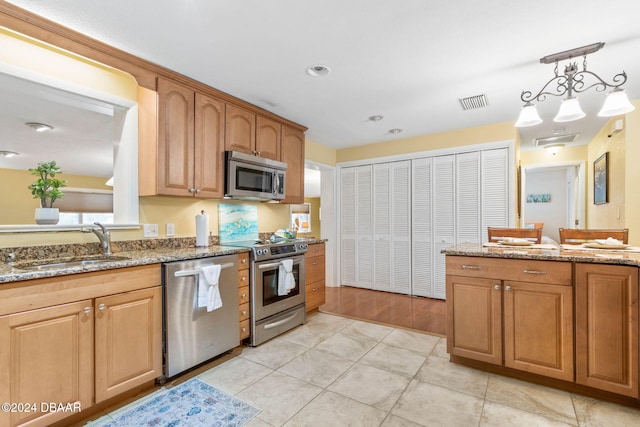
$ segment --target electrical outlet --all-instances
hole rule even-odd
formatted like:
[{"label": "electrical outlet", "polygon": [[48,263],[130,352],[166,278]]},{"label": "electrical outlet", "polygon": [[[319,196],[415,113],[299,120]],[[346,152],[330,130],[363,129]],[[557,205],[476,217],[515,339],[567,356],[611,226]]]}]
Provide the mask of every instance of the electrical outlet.
[{"label": "electrical outlet", "polygon": [[156,224],[144,224],[143,229],[143,233],[144,237],[158,237],[158,225]]},{"label": "electrical outlet", "polygon": [[167,223],[166,226],[166,236],[170,237],[175,235],[175,225],[172,223]]}]

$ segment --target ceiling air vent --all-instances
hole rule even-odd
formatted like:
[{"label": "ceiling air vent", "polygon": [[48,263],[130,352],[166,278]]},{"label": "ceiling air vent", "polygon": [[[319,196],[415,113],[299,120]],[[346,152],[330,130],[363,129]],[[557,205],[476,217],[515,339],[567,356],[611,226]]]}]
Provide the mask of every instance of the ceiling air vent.
[{"label": "ceiling air vent", "polygon": [[480,94],[482,95],[477,95],[469,97],[463,98],[458,98],[462,106],[463,110],[467,111],[468,110],[482,108],[486,107],[488,104],[487,99],[485,94]]},{"label": "ceiling air vent", "polygon": [[580,134],[568,134],[566,135],[552,136],[539,138],[535,138],[533,141],[534,146],[539,146],[541,147],[550,144],[566,144],[573,143],[577,138]]}]

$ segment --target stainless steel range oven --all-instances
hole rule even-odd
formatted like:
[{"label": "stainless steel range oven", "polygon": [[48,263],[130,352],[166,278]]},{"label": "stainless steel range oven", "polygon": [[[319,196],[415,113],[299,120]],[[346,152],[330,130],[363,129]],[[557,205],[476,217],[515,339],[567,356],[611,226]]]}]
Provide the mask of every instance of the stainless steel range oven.
[{"label": "stainless steel range oven", "polygon": [[[305,262],[304,255],[309,245],[303,241],[286,241],[277,243],[265,242],[243,242],[223,243],[223,245],[250,246],[252,250],[251,255],[250,305],[251,309],[250,317],[251,335],[249,342],[250,346],[256,346],[284,332],[304,323],[306,319],[305,296]],[[293,277],[292,289],[283,290],[281,282],[287,274],[287,264],[290,264],[290,273]]]}]

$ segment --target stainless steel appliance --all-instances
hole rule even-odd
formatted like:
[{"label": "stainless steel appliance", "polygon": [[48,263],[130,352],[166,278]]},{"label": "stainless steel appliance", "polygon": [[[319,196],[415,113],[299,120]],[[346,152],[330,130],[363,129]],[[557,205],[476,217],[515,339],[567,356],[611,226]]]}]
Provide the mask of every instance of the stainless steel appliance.
[{"label": "stainless steel appliance", "polygon": [[[304,253],[308,250],[307,242],[294,240],[275,243],[269,242],[242,242],[222,243],[223,245],[242,246],[251,246],[251,276],[250,285],[251,329],[250,346],[256,346],[284,332],[304,323],[306,319],[305,298],[305,264]],[[278,295],[278,286],[281,275],[285,274],[281,267],[283,260],[292,260],[292,272],[296,286],[285,295]]]},{"label": "stainless steel appliance", "polygon": [[[239,314],[238,303],[238,267],[236,254],[227,256],[204,258],[163,264],[164,330],[164,349],[165,353],[164,376],[169,378],[238,346],[240,342],[238,323]],[[222,304],[220,308],[208,312],[206,307],[197,307],[199,273],[203,267],[218,263],[221,267],[218,283]]]},{"label": "stainless steel appliance", "polygon": [[280,200],[284,199],[286,173],[287,165],[286,163],[233,151],[225,151],[226,164],[225,187],[225,197],[231,198],[251,200]]}]

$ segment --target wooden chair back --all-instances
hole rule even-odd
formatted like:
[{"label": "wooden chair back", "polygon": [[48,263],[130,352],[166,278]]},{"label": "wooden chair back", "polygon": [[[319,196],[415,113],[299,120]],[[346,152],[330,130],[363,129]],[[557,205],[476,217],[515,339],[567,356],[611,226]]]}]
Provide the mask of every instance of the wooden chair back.
[{"label": "wooden chair back", "polygon": [[530,240],[536,243],[541,243],[542,229],[540,228],[502,228],[488,227],[488,236],[489,242],[496,242],[502,240],[506,237],[515,238],[520,238]]},{"label": "wooden chair back", "polygon": [[597,239],[606,239],[610,237],[621,241],[626,245],[628,242],[628,229],[569,229],[559,228],[560,244],[579,244]]}]

